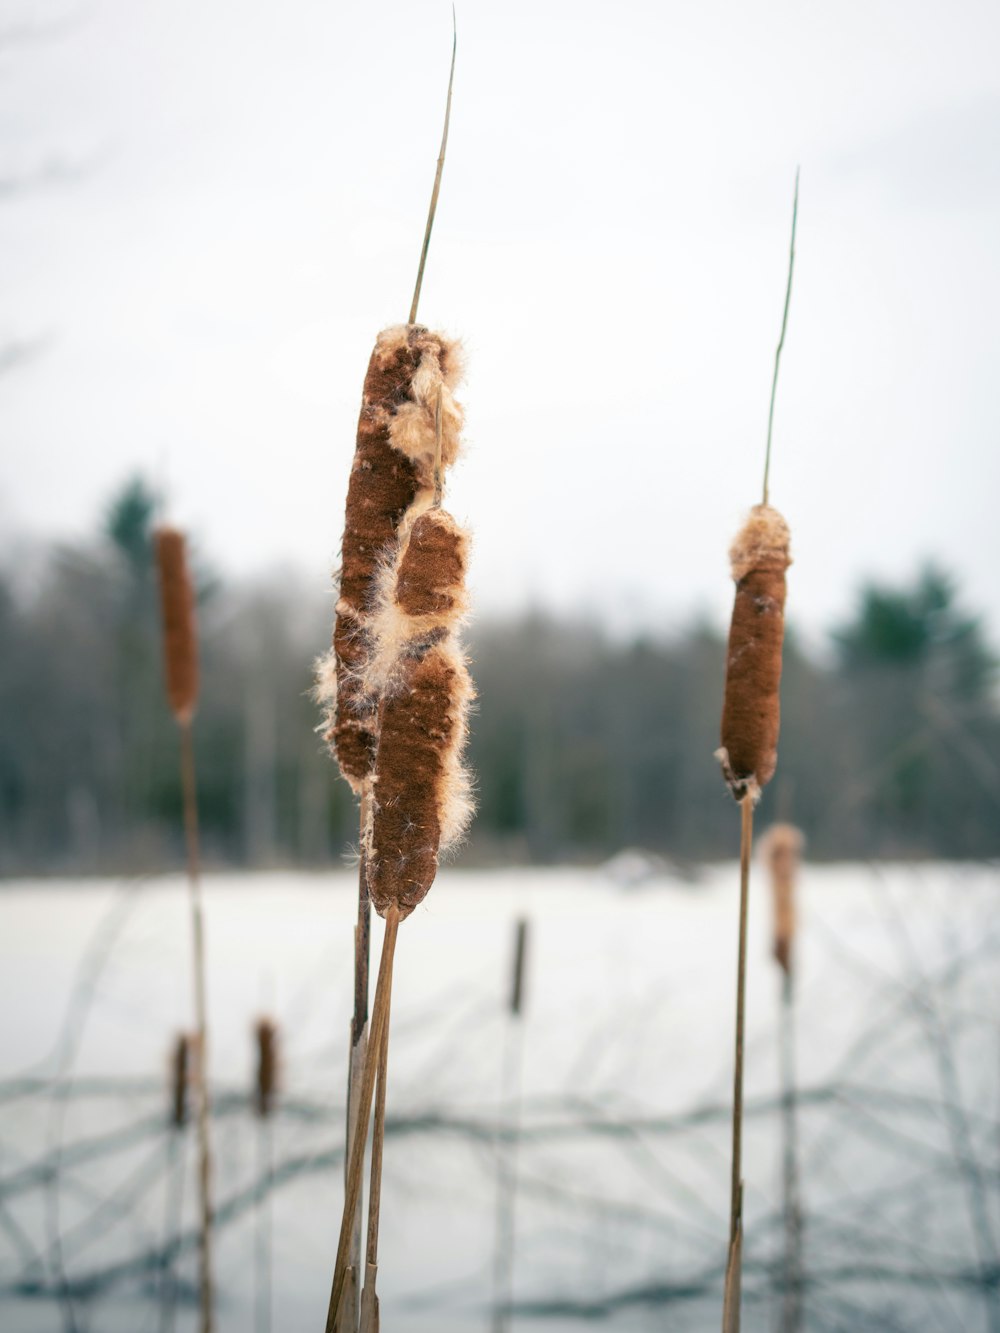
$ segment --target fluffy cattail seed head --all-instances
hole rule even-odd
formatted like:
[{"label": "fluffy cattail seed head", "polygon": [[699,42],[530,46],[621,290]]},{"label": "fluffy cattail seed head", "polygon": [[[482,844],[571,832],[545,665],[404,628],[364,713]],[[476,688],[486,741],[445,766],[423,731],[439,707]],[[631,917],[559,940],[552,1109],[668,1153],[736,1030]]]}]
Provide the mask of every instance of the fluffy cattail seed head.
[{"label": "fluffy cattail seed head", "polygon": [[255,1096],[257,1114],[263,1118],[267,1117],[273,1109],[277,1093],[279,1065],[278,1050],[278,1032],[276,1023],[265,1016],[257,1020],[254,1028],[257,1062]]},{"label": "fluffy cattail seed head", "polygon": [[405,919],[428,893],[437,872],[439,851],[457,839],[464,830],[472,811],[468,777],[460,761],[467,729],[466,716],[474,691],[463,656],[452,643],[444,642],[404,661],[399,687],[381,703],[379,741],[367,844],[368,883],[372,902],[382,916],[394,904]]},{"label": "fluffy cattail seed head", "polygon": [[785,572],[791,561],[789,528],[780,514],[768,505],[757,505],[734,542],[730,554],[736,592],[728,645],[726,679],[721,732],[722,747],[717,753],[727,783],[737,801],[749,794],[754,801],[775,772],[780,721],[779,689],[781,673],[786,585]]},{"label": "fluffy cattail seed head", "polygon": [[187,725],[194,715],[198,692],[197,638],[194,593],[188,565],[185,537],[179,530],[162,526],[155,532],[155,549],[159,580],[163,634],[166,689],[169,705],[178,723]]},{"label": "fluffy cattail seed head", "polygon": [[182,1033],[176,1036],[171,1050],[169,1062],[170,1097],[170,1114],[171,1124],[176,1128],[182,1128],[187,1121],[188,1109],[187,1094],[191,1075],[189,1054],[189,1037]]},{"label": "fluffy cattail seed head", "polygon": [[445,510],[431,508],[408,526],[391,561],[385,563],[379,581],[379,602],[371,621],[374,644],[368,674],[368,690],[379,699],[378,744],[366,842],[368,883],[373,904],[382,915],[393,904],[405,918],[428,892],[437,871],[439,852],[455,842],[465,830],[472,811],[470,781],[462,762],[468,711],[474,692],[457,633],[466,605],[464,585],[468,544],[467,535]]},{"label": "fluffy cattail seed head", "polygon": [[772,884],[774,924],[774,957],[787,976],[791,973],[792,953],[796,926],[795,889],[804,841],[804,834],[791,824],[776,824],[771,826],[760,841],[759,853],[769,870]]},{"label": "fluffy cattail seed head", "polygon": [[377,339],[366,376],[353,465],[349,483],[341,557],[340,584],[332,651],[319,665],[317,695],[326,710],[323,729],[347,781],[359,794],[373,771],[378,717],[361,684],[372,643],[368,620],[376,595],[377,576],[387,554],[394,548],[405,516],[412,518],[433,502],[441,473],[457,456],[463,414],[451,394],[461,376],[460,345],[417,324],[387,328]]},{"label": "fluffy cattail seed head", "polygon": [[435,618],[450,626],[465,610],[464,580],[467,560],[467,538],[453,518],[444,509],[432,509],[419,516],[413,524],[396,576],[395,600],[400,612],[413,619]]}]

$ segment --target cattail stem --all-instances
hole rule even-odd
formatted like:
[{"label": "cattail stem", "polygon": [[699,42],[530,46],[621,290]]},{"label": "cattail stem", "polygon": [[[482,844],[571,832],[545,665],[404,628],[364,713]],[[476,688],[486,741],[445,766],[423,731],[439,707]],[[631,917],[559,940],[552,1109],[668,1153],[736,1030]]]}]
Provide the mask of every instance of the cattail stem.
[{"label": "cattail stem", "polygon": [[783,1202],[785,1243],[784,1276],[780,1333],[800,1333],[802,1325],[801,1247],[802,1219],[799,1195],[796,1112],[796,1086],[794,1052],[794,989],[791,971],[782,973],[780,1040],[780,1057],[782,1096],[783,1164]]},{"label": "cattail stem", "polygon": [[369,1012],[370,935],[371,905],[367,882],[367,869],[365,847],[371,797],[371,786],[370,781],[363,786],[359,814],[359,850],[358,913],[355,937],[354,1005],[352,1024],[352,1047],[357,1045],[367,1027]]},{"label": "cattail stem", "polygon": [[[371,904],[367,885],[366,834],[371,788],[370,780],[362,785],[359,815],[359,849],[358,912],[355,930],[354,985],[354,1007],[350,1029],[345,1165],[345,1191],[347,1186],[349,1166],[358,1125],[359,1100],[368,1048],[368,1026]],[[337,1333],[356,1333],[359,1323],[359,1304],[362,1216],[362,1199],[359,1191],[351,1234],[347,1276],[336,1324]]]},{"label": "cattail stem", "polygon": [[385,1022],[377,1057],[377,1077],[372,1139],[365,1265],[365,1280],[361,1304],[360,1333],[378,1333],[379,1321],[377,1296],[376,1292],[382,1173],[384,1144],[391,993],[386,1000]]},{"label": "cattail stem", "polygon": [[273,1132],[271,1118],[277,1096],[279,1040],[277,1023],[263,1016],[257,1022],[254,1030],[257,1054],[257,1072],[255,1092],[258,1121],[257,1136],[257,1177],[266,1186],[257,1197],[255,1211],[255,1333],[270,1333],[272,1318],[272,1211],[271,1189],[273,1170]]},{"label": "cattail stem", "polygon": [[257,1128],[257,1178],[265,1183],[265,1193],[257,1199],[255,1222],[255,1333],[270,1333],[272,1318],[272,1211],[271,1191],[273,1170],[273,1128],[270,1116],[261,1116]]},{"label": "cattail stem", "polygon": [[797,167],[795,181],[789,262],[783,317],[780,336],[776,351],[775,362],[770,400],[763,486],[763,504],[767,505],[769,501],[769,473],[774,410],[780,358],[784,343],[788,318],[794,266],[799,184],[799,171]]},{"label": "cattail stem", "polygon": [[198,1153],[200,1326],[202,1333],[211,1333],[213,1327],[211,1163],[210,1109],[207,1076],[207,1035],[204,930],[200,872],[200,854],[195,760],[191,720],[179,720],[181,751],[181,779],[190,894],[196,1033],[195,1088]]},{"label": "cattail stem", "polygon": [[740,1321],[742,1237],[742,1199],[743,1193],[742,1170],[743,1084],[744,1054],[747,929],[750,865],[753,833],[753,795],[748,793],[741,800],[740,897],[733,1108],[730,1228],[722,1329],[724,1333],[739,1333]]},{"label": "cattail stem", "polygon": [[523,918],[516,923],[515,943],[508,1020],[506,1025],[502,1079],[502,1098],[511,1108],[512,1139],[508,1146],[498,1134],[497,1165],[498,1170],[493,1285],[492,1333],[507,1333],[510,1323],[513,1289],[515,1226],[515,1206],[517,1187],[517,1149],[519,1136],[523,1055],[523,1028],[520,1021],[524,995],[524,978],[528,925]]},{"label": "cattail stem", "polygon": [[446,103],[446,109],[441,143],[418,268],[418,272],[409,314],[408,324],[415,325],[427,255],[437,206],[447,147],[457,46],[457,27],[453,5],[453,46]]},{"label": "cattail stem", "polygon": [[[354,1216],[360,1194],[366,1141],[366,1129],[371,1111],[378,1060],[366,1060],[358,1107],[357,1128],[349,1162],[343,1214],[325,1333],[335,1333],[337,1311],[344,1288]],[[385,913],[385,933],[369,1030],[368,1049],[379,1050],[387,1023],[392,981],[392,968],[400,915],[398,907],[391,905]]]},{"label": "cattail stem", "polygon": [[175,1125],[168,1141],[168,1160],[165,1196],[164,1236],[162,1252],[159,1333],[173,1333],[177,1298],[177,1282],[174,1267],[175,1259],[171,1249],[180,1233],[184,1206],[184,1187],[186,1172],[186,1136],[183,1122]]}]

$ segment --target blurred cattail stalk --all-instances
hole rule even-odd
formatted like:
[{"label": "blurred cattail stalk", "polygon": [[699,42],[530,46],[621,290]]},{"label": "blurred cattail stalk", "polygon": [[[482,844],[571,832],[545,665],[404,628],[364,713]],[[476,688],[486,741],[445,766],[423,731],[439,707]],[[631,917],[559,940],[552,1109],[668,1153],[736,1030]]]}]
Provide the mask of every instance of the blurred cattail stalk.
[{"label": "blurred cattail stalk", "polygon": [[269,1333],[271,1326],[272,1289],[271,1214],[270,1193],[273,1170],[273,1150],[271,1130],[271,1120],[277,1098],[280,1066],[278,1029],[275,1021],[261,1016],[254,1025],[254,1041],[256,1057],[256,1075],[254,1083],[254,1102],[259,1123],[257,1137],[258,1179],[265,1183],[266,1189],[263,1198],[258,1197],[255,1213],[256,1230],[255,1291],[255,1333]]},{"label": "blurred cattail stalk", "polygon": [[513,1290],[515,1231],[515,1206],[517,1182],[517,1146],[520,1130],[520,1095],[523,1054],[523,1027],[521,1019],[524,1002],[524,982],[528,941],[528,921],[522,918],[516,922],[508,1013],[504,1042],[504,1054],[501,1089],[503,1103],[510,1107],[510,1143],[506,1145],[501,1134],[497,1146],[497,1166],[498,1172],[494,1254],[493,1333],[506,1333],[510,1327]]},{"label": "blurred cattail stalk", "polygon": [[192,1037],[185,1033],[178,1033],[169,1052],[168,1070],[169,1121],[172,1132],[168,1137],[165,1206],[163,1257],[161,1269],[159,1333],[170,1333],[174,1326],[177,1287],[170,1248],[179,1233],[183,1213],[184,1181],[183,1149],[185,1141],[184,1131],[188,1118],[188,1096],[192,1073]]},{"label": "blurred cattail stalk", "polygon": [[804,838],[798,829],[788,824],[771,825],[761,843],[761,856],[770,873],[773,898],[773,955],[782,975],[779,1057],[782,1092],[782,1186],[785,1236],[785,1256],[780,1328],[782,1333],[798,1333],[802,1326],[802,1214],[799,1190],[797,1141],[794,1030],[793,950],[796,924],[794,896]]},{"label": "blurred cattail stalk", "polygon": [[182,793],[190,894],[195,1015],[195,1034],[192,1048],[198,1147],[200,1333],[211,1333],[214,1324],[211,1244],[212,1224],[210,1110],[207,1077],[207,1034],[204,932],[201,886],[195,762],[192,730],[198,690],[198,669],[195,603],[184,535],[176,529],[161,526],[155,534],[155,550],[159,578],[167,699],[179,728]]},{"label": "blurred cattail stalk", "polygon": [[189,1057],[190,1043],[186,1034],[177,1034],[170,1056],[170,1117],[173,1128],[178,1129],[183,1128],[187,1121],[188,1110],[187,1105],[189,1078]]},{"label": "blurred cattail stalk", "polygon": [[259,1018],[254,1027],[256,1054],[255,1105],[258,1116],[264,1120],[272,1114],[277,1094],[279,1064],[278,1043],[278,1032],[276,1022],[266,1017]]},{"label": "blurred cattail stalk", "polygon": [[791,564],[789,530],[782,516],[769,505],[769,475],[775,394],[786,329],[793,276],[799,180],[796,173],[789,266],[781,332],[776,353],[769,414],[762,503],[755,506],[729,551],[736,590],[728,644],[720,749],[716,752],[726,783],[741,809],[740,886],[734,1077],[730,1227],[722,1323],[723,1333],[740,1333],[743,1220],[742,1140],[748,897],[753,833],[753,810],[776,767],[780,717],[779,689],[781,673],[787,567]]},{"label": "blurred cattail stalk", "polygon": [[795,892],[804,841],[803,833],[791,824],[775,824],[769,828],[760,845],[760,854],[769,872],[772,889],[773,913],[773,955],[782,971],[785,983],[783,990],[787,990],[792,976],[793,950],[796,928]]}]

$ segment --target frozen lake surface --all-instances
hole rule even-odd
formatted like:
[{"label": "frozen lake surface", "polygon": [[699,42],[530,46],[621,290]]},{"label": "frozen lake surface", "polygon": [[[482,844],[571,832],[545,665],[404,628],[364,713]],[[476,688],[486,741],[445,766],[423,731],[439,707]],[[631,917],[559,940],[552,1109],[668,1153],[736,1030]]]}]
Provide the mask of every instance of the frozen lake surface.
[{"label": "frozen lake surface", "polygon": [[[394,990],[379,1278],[384,1333],[443,1333],[490,1329],[498,1172],[517,1169],[513,1328],[523,1333],[718,1328],[728,1220],[730,1110],[738,887],[735,864],[680,877],[663,872],[628,890],[602,870],[444,871],[426,902],[400,929]],[[983,865],[805,866],[801,881],[796,1026],[798,1164],[804,1217],[802,1286],[806,1329],[996,1330],[1000,1294],[1000,873]],[[186,885],[178,877],[134,881],[8,883],[0,888],[0,1327],[13,1333],[68,1329],[137,1333],[165,1328],[195,1329],[193,1133],[168,1127],[165,1065],[172,1037],[191,1022]],[[342,1200],[342,1129],[356,880],[343,874],[209,875],[205,881],[217,1177],[219,1329],[252,1330],[258,1281],[270,1272],[276,1333],[323,1328]],[[782,1285],[782,1104],[779,1071],[780,976],[770,958],[770,896],[764,873],[755,869],[751,906],[746,1087],[744,1330],[776,1328]],[[282,1102],[267,1130],[251,1114],[252,1022],[263,1011],[277,1016],[283,1043]],[[505,1012],[515,920],[530,920],[526,1007],[519,1025]]]}]

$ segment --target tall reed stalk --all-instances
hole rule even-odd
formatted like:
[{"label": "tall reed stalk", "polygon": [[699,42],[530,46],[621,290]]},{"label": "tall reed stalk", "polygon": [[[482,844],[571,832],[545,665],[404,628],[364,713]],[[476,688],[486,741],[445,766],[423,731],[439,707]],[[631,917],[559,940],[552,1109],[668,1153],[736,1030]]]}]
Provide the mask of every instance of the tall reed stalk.
[{"label": "tall reed stalk", "polygon": [[[457,530],[445,532],[427,527],[427,509],[440,510],[443,471],[457,456],[461,412],[450,393],[462,373],[458,345],[415,323],[446,154],[457,45],[453,15],[453,39],[443,131],[408,323],[379,334],[365,381],[354,462],[348,489],[333,648],[319,666],[317,696],[325,705],[324,731],[344,775],[359,799],[359,901],[355,937],[355,996],[351,1025],[345,1166],[345,1207],[327,1321],[327,1333],[350,1333],[378,1327],[376,1291],[392,957],[397,923],[431,887],[440,844],[456,834],[467,804],[456,754],[465,736],[464,711],[471,695],[463,657],[450,639],[465,602],[452,585],[464,575],[464,538]],[[365,1281],[359,1308],[358,1281],[361,1272],[362,1166],[375,1081],[377,1085]],[[370,906],[373,898],[387,925],[375,1002],[368,1018]],[[440,767],[439,780],[405,790],[416,752],[426,749],[428,724],[437,740],[416,758]],[[457,814],[429,829],[426,806],[441,799],[445,786]],[[404,692],[422,718],[400,728],[399,701]],[[405,823],[405,850],[385,810],[391,805]],[[417,891],[403,867],[419,862]],[[420,601],[430,591],[434,606]]]},{"label": "tall reed stalk", "polygon": [[270,1333],[272,1321],[272,1238],[271,1189],[273,1170],[273,1148],[272,1117],[278,1093],[279,1052],[277,1024],[267,1017],[262,1017],[254,1024],[254,1041],[256,1053],[256,1075],[254,1089],[255,1108],[258,1120],[257,1133],[258,1180],[264,1183],[264,1194],[257,1202],[255,1209],[255,1333]]},{"label": "tall reed stalk", "polygon": [[785,338],[793,277],[798,200],[798,176],[796,172],[788,274],[781,332],[776,352],[769,413],[762,504],[755,506],[729,551],[736,591],[729,637],[719,759],[727,785],[740,807],[740,886],[734,1074],[730,1223],[722,1322],[723,1333],[740,1333],[743,1232],[742,1149],[747,925],[754,808],[775,770],[780,722],[779,688],[781,675],[786,569],[790,563],[788,527],[781,515],[768,504],[774,406],[780,360]]},{"label": "tall reed stalk", "polygon": [[184,1155],[185,1133],[188,1117],[188,1096],[191,1073],[190,1036],[181,1032],[176,1037],[170,1054],[169,1069],[169,1116],[170,1132],[168,1137],[163,1249],[161,1261],[159,1327],[160,1333],[172,1333],[175,1320],[177,1289],[171,1246],[180,1231],[183,1212],[185,1164]]},{"label": "tall reed stalk", "polygon": [[207,1072],[208,1040],[206,1003],[204,919],[202,899],[195,754],[193,739],[193,724],[198,692],[197,636],[194,598],[184,535],[176,529],[161,526],[155,535],[163,632],[167,699],[179,730],[183,816],[188,868],[195,1020],[195,1038],[192,1050],[198,1148],[200,1333],[213,1333],[214,1313],[212,1270],[212,1226],[210,1105]]},{"label": "tall reed stalk", "polygon": [[497,1145],[497,1194],[495,1224],[492,1333],[507,1333],[511,1326],[515,1237],[515,1210],[517,1179],[517,1148],[520,1131],[520,1097],[523,1054],[523,1023],[524,983],[528,936],[528,921],[522,918],[516,922],[510,995],[504,1037],[504,1051],[501,1081],[502,1104],[510,1108],[510,1143],[505,1143],[501,1125]]},{"label": "tall reed stalk", "polygon": [[795,1020],[794,949],[796,929],[795,893],[803,839],[801,832],[790,824],[775,824],[770,827],[761,843],[761,854],[770,874],[773,902],[773,955],[780,971],[779,1067],[781,1088],[782,1158],[782,1198],[784,1230],[784,1250],[780,1324],[781,1333],[799,1333],[803,1325],[802,1236],[803,1229],[798,1166],[795,1055]]},{"label": "tall reed stalk", "polygon": [[[362,786],[359,807],[359,859],[357,919],[354,934],[354,1004],[350,1027],[350,1034],[345,1141],[345,1191],[347,1186],[348,1167],[359,1126],[358,1117],[361,1087],[367,1054],[368,1028],[371,908],[367,885],[364,845],[364,832],[367,824],[370,782],[366,779]],[[359,1325],[361,1235],[362,1223],[362,1200],[359,1196],[355,1211],[351,1240],[346,1288],[337,1325],[338,1333],[354,1333]]]}]

